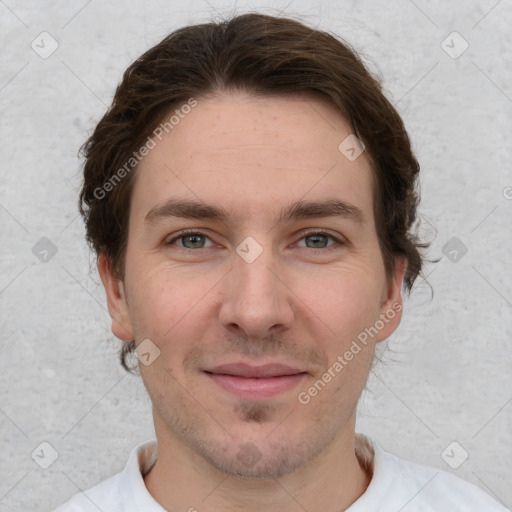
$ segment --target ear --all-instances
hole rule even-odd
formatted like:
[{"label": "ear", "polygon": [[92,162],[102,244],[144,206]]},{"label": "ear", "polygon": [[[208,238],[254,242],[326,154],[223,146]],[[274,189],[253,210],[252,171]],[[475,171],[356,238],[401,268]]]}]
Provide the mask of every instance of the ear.
[{"label": "ear", "polygon": [[111,331],[118,338],[124,341],[130,342],[134,340],[134,336],[129,314],[123,282],[116,277],[113,272],[108,258],[105,253],[100,253],[98,260],[98,268],[101,279],[106,292],[108,308],[112,321]]},{"label": "ear", "polygon": [[395,257],[395,264],[394,273],[387,284],[387,288],[383,294],[381,302],[380,319],[384,326],[379,332],[375,339],[376,342],[384,341],[396,330],[399,325],[401,320],[403,307],[402,298],[402,288],[404,276],[407,268],[407,260],[404,256],[400,255]]}]

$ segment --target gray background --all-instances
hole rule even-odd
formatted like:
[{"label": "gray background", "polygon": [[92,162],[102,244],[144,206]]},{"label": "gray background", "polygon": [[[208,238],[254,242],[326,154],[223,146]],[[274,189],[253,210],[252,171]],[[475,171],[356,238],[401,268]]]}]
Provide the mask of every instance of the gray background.
[{"label": "gray background", "polygon": [[[433,241],[428,257],[441,259],[425,269],[435,297],[423,280],[418,281],[398,332],[391,339],[361,401],[358,428],[397,455],[454,472],[512,506],[511,472],[512,390],[512,289],[510,276],[512,199],[511,147],[512,85],[512,0],[459,2],[397,0],[392,2],[348,1],[292,1],[212,2],[207,0],[87,2],[0,0],[1,65],[0,70],[0,262],[1,345],[0,350],[0,511],[48,511],[73,494],[121,470],[132,447],[153,435],[149,403],[139,378],[126,375],[117,362],[118,341],[111,336],[104,295],[86,244],[76,205],[81,165],[76,152],[106,109],[125,68],[144,51],[179,26],[255,9],[274,14],[283,12],[340,35],[363,52],[366,63],[382,78],[385,91],[403,117],[422,167],[422,234]],[[456,59],[442,49],[442,42],[456,30],[470,46]],[[33,40],[41,48],[45,30],[59,43],[55,52],[45,60],[30,47]],[[37,465],[51,462],[51,449],[39,443],[48,442],[59,456],[46,470]],[[450,36],[446,43],[459,53],[464,41]],[[58,250],[52,256],[51,247],[40,238],[47,237]],[[469,457],[456,469],[449,467],[462,459],[467,451]]]}]

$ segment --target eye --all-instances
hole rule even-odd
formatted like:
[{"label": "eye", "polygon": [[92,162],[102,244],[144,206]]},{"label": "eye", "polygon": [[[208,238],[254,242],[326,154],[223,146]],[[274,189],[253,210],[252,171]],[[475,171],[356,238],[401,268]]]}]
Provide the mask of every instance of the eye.
[{"label": "eye", "polygon": [[[190,231],[184,231],[170,240],[165,242],[165,245],[176,245],[181,248],[188,249],[201,249],[205,248],[204,241],[210,239],[204,233],[196,231],[188,230]],[[181,240],[181,244],[176,244],[174,243],[179,240]]]},{"label": "eye", "polygon": [[[331,249],[333,245],[339,244],[343,244],[342,240],[323,230],[311,230],[306,233],[302,236],[301,240],[306,240],[306,248],[319,249]],[[334,240],[334,244],[327,245],[330,238],[333,242]]]},{"label": "eye", "polygon": [[[191,230],[187,230],[179,233],[170,240],[165,242],[166,247],[173,245],[183,249],[205,249],[214,245],[207,235],[199,231]],[[338,244],[343,244],[343,241],[326,231],[317,229],[306,232],[299,240],[306,240],[306,245],[300,247],[308,249],[325,249],[329,250]],[[205,245],[206,241],[210,241],[210,245]],[[334,242],[329,245],[329,239]],[[181,243],[175,243],[179,241]]]}]

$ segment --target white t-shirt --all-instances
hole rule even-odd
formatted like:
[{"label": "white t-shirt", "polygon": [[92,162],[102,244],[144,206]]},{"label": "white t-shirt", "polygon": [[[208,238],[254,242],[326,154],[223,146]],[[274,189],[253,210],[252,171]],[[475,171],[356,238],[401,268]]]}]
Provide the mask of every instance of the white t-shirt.
[{"label": "white t-shirt", "polygon": [[[366,439],[374,449],[373,468],[373,476],[369,485],[364,494],[344,512],[511,512],[500,504],[476,486],[465,481],[446,471],[414,463],[397,457],[383,450],[377,442]],[[141,512],[166,512],[163,508],[155,501],[146,488],[142,475],[155,458],[156,440],[144,442],[132,450],[124,470],[93,487],[72,497],[69,501],[57,508],[54,512]]]}]

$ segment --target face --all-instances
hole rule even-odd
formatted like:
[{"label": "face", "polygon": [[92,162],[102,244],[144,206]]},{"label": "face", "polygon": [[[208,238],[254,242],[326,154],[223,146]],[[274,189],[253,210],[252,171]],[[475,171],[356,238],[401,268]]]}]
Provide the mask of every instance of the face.
[{"label": "face", "polygon": [[365,153],[351,161],[337,147],[352,131],[345,119],[323,100],[297,97],[256,97],[226,94],[197,99],[198,103],[146,156],[138,168],[132,197],[123,283],[115,280],[104,257],[100,258],[100,272],[106,289],[115,336],[151,347],[150,354],[160,353],[150,364],[140,364],[141,375],[153,403],[157,437],[188,448],[222,472],[250,477],[279,477],[298,469],[354,428],[356,405],[366,381],[376,343],[388,337],[400,322],[400,290],[405,266],[398,261],[393,279],[386,279],[374,221],[372,171]]}]

